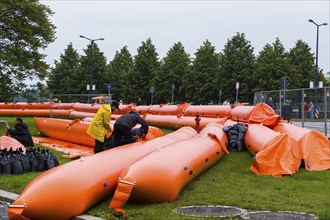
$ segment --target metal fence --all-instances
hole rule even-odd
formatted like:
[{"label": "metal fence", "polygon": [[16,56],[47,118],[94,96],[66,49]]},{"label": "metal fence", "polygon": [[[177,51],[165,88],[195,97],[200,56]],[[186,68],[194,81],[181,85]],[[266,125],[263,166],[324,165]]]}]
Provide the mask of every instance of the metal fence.
[{"label": "metal fence", "polygon": [[308,88],[285,90],[263,91],[254,94],[254,106],[258,103],[263,102],[269,104],[275,110],[276,114],[280,115],[284,118],[290,119],[293,123],[299,126],[304,127],[315,130],[318,130],[324,134],[329,137],[330,133],[330,122],[328,118],[330,114],[330,87],[325,87],[321,88]]},{"label": "metal fence", "polygon": [[85,103],[89,103],[91,104],[96,102],[96,100],[93,100],[93,97],[104,97],[102,98],[107,99],[110,97],[111,100],[111,94],[91,94],[93,95],[85,94],[51,94],[49,98],[51,100],[56,102],[69,103],[74,102]]}]

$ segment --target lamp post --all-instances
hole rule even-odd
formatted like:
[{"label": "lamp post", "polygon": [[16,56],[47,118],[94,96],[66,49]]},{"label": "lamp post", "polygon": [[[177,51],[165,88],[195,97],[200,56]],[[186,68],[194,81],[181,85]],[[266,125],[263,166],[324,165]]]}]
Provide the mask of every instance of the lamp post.
[{"label": "lamp post", "polygon": [[[308,20],[308,21],[316,25],[317,29],[317,33],[316,46],[316,66],[315,77],[315,81],[314,88],[316,88],[318,84],[318,47],[319,31],[319,27],[321,26],[325,26],[328,24],[326,23],[318,24],[311,19]],[[317,101],[316,90],[314,89],[314,94],[315,104],[317,104]]]},{"label": "lamp post", "polygon": [[92,75],[93,61],[93,50],[94,42],[100,40],[104,40],[104,38],[92,39],[89,38],[82,35],[80,35],[80,38],[83,38],[89,40],[91,43],[91,50],[90,54],[91,52],[90,65],[90,83],[88,91],[88,103],[91,103],[91,96],[90,98],[91,94],[93,77]]}]

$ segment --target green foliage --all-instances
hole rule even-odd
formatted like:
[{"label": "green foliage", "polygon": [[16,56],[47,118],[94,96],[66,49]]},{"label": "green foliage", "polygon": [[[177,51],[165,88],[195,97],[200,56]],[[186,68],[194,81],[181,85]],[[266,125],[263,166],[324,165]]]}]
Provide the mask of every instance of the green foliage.
[{"label": "green foliage", "polygon": [[2,0],[0,4],[0,82],[0,86],[3,91],[0,96],[0,100],[5,101],[9,101],[25,87],[24,80],[37,77],[41,79],[45,78],[48,66],[44,61],[45,55],[40,53],[40,49],[45,49],[48,44],[54,41],[55,37],[55,26],[50,22],[49,17],[53,12],[47,6],[40,4],[38,0],[22,1]]},{"label": "green foliage", "polygon": [[133,94],[134,92],[130,90],[129,83],[130,79],[129,78],[129,74],[132,70],[134,64],[133,62],[133,58],[129,51],[128,52],[127,46],[126,46],[122,48],[120,52],[116,52],[114,59],[110,62],[109,66],[108,66],[110,74],[110,83],[113,89],[111,92],[114,99],[127,101],[124,99],[126,98],[130,95],[128,94]]},{"label": "green foliage", "polygon": [[221,57],[221,73],[218,79],[217,85],[219,85],[223,92],[224,99],[228,99],[232,104],[236,99],[235,95],[236,93],[235,87],[237,81],[240,83],[239,94],[239,100],[242,102],[252,102],[254,94],[251,91],[257,83],[257,78],[254,77],[255,67],[255,57],[253,53],[254,48],[251,46],[250,42],[246,40],[244,32],[243,34],[238,33],[228,41],[224,48]]},{"label": "green foliage", "polygon": [[[158,59],[158,54],[155,47],[152,43],[150,37],[146,42],[142,42],[142,46],[138,47],[138,54],[134,58],[134,65],[133,70],[129,73],[128,78],[130,79],[129,84],[131,94],[129,94],[128,101],[133,102],[141,97],[144,102],[150,104],[151,98],[149,91],[151,85],[151,81],[156,75],[157,71],[159,71],[160,63]],[[157,92],[157,87],[156,90]]]},{"label": "green foliage", "polygon": [[157,92],[155,98],[156,103],[168,103],[172,101],[172,84],[174,85],[173,94],[173,102],[182,102],[187,101],[184,95],[182,83],[185,76],[190,75],[189,72],[190,59],[181,42],[178,42],[169,50],[166,56],[162,61],[161,67],[159,72],[153,80],[153,83],[157,89]]},{"label": "green foliage", "polygon": [[207,39],[203,44],[197,51],[195,54],[195,58],[192,63],[191,71],[185,73],[183,83],[185,94],[185,99],[195,104],[207,104],[211,101],[216,99],[217,91],[217,87],[216,80],[219,76],[219,69],[220,65],[219,60],[219,55],[215,52],[215,48]]},{"label": "green foliage", "polygon": [[[293,88],[309,88],[309,82],[315,80],[315,71],[316,73],[314,62],[314,58],[312,52],[311,54],[311,49],[308,44],[302,41],[303,40],[298,40],[295,45],[295,47],[290,49],[288,57],[289,58],[289,62],[292,68],[293,69],[289,72],[293,75],[292,80],[290,83]],[[320,71],[318,76],[319,80],[325,82],[324,74]]]},{"label": "green foliage", "polygon": [[283,45],[277,37],[275,42],[271,45],[267,44],[260,53],[258,59],[257,57],[257,61],[256,78],[258,79],[258,83],[255,88],[256,90],[260,91],[279,90],[281,89],[280,84],[281,78],[285,77],[289,82],[289,88],[292,88],[291,82],[294,75],[289,73],[291,69],[289,65],[288,54],[285,50]]},{"label": "green foliage", "polygon": [[76,50],[73,47],[72,43],[70,43],[65,50],[64,53],[60,55],[60,60],[55,62],[55,67],[51,69],[47,83],[50,93],[55,94],[73,94],[82,92],[76,88],[80,87],[77,85],[79,81],[80,61],[80,56]]},{"label": "green foliage", "polygon": [[80,80],[78,85],[80,94],[88,93],[86,86],[90,84],[90,75],[91,75],[90,71],[91,61],[92,63],[92,84],[94,84],[96,88],[91,92],[97,94],[107,94],[107,86],[110,82],[106,60],[104,53],[100,51],[100,50],[95,42],[91,42],[88,46],[88,48],[84,50],[86,56],[81,56],[81,68],[79,70],[78,76]]}]

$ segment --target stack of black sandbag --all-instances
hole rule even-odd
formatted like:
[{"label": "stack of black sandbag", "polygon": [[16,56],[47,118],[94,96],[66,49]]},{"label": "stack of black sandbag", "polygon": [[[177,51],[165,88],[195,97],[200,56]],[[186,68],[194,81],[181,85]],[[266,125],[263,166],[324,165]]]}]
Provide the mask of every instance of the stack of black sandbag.
[{"label": "stack of black sandbag", "polygon": [[236,151],[238,152],[246,150],[245,142],[244,141],[244,137],[247,130],[248,129],[244,124],[237,122],[238,123],[231,126],[225,126],[223,129],[224,131],[227,135],[229,144],[228,145],[228,149],[231,151]]},{"label": "stack of black sandbag", "polygon": [[48,170],[59,165],[59,163],[55,155],[48,150],[37,148],[29,148],[24,155],[22,148],[18,148],[14,152],[11,147],[8,151],[6,147],[4,150],[0,150],[0,174],[11,174],[15,175],[20,174],[27,172],[36,172]]}]

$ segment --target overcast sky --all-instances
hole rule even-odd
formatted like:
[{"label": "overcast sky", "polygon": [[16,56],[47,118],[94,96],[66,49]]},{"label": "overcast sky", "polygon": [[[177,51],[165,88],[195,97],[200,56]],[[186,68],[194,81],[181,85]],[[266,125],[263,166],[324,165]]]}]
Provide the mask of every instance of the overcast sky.
[{"label": "overcast sky", "polygon": [[[115,53],[126,45],[132,55],[136,55],[138,47],[150,37],[155,46],[160,59],[164,57],[170,48],[176,43],[180,41],[190,55],[194,54],[204,41],[209,40],[218,52],[222,52],[224,46],[237,32],[245,34],[247,40],[250,41],[256,55],[268,43],[272,44],[278,36],[287,51],[294,46],[297,41],[301,39],[311,47],[312,53],[316,54],[316,42],[317,26],[307,20],[312,19],[318,24],[329,23],[330,0],[314,1],[260,1],[172,1],[115,1],[105,0],[101,1],[83,0],[41,0],[40,2],[50,7],[55,13],[50,19],[56,27],[56,40],[48,46],[45,52],[47,56],[47,62],[53,66],[54,60],[58,60],[71,41],[79,54],[83,55],[89,41],[78,36],[83,35],[91,39],[105,38],[105,41],[97,41],[98,46],[107,58],[108,62],[113,59]],[[326,72],[330,71],[330,44],[330,29],[328,25],[319,27],[319,66]]]}]

